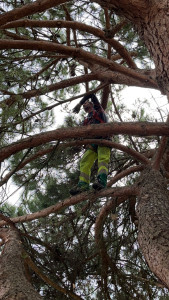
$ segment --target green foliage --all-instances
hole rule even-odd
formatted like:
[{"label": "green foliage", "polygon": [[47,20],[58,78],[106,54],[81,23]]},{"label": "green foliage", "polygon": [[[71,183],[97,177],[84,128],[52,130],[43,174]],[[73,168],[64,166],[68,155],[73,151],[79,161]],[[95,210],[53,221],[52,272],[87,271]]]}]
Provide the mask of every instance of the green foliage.
[{"label": "green foliage", "polygon": [[[81,204],[71,205],[55,214],[51,214],[47,217],[16,225],[21,231],[23,245],[33,260],[46,276],[65,289],[80,295],[82,299],[91,300],[154,299],[167,300],[166,290],[159,287],[156,279],[147,266],[142,256],[137,243],[137,227],[132,218],[136,217],[130,207],[130,199],[110,211],[105,219],[101,233],[103,240],[102,247],[95,242],[95,223],[102,209],[112,197],[85,200]],[[0,142],[2,148],[8,146],[14,147],[14,143],[30,136],[54,129],[58,126],[66,128],[77,127],[85,113],[80,113],[77,118],[71,112],[73,107],[72,102],[81,94],[95,89],[107,80],[97,79],[101,69],[97,70],[97,64],[88,63],[87,59],[53,51],[15,49],[11,48],[0,51]],[[57,141],[44,144],[40,146],[20,151],[15,153],[1,164],[1,179],[4,184],[2,191],[1,209],[3,213],[11,216],[20,216],[40,211],[58,203],[70,197],[69,192],[70,188],[78,182],[79,170],[79,161],[84,151],[83,147],[70,147],[68,139],[65,143]],[[127,66],[125,59],[119,55],[118,49],[111,48],[93,32],[55,27],[20,27],[0,30],[0,39],[25,40],[32,42],[50,42],[70,47],[77,48],[77,54],[81,49],[102,58],[117,56],[116,64]],[[32,21],[65,20],[77,21],[101,30],[105,29],[106,25],[105,11],[102,7],[92,1],[72,1],[40,13],[34,13],[25,18]],[[153,121],[155,117],[150,115],[147,100],[138,100],[132,109],[127,106],[127,101],[123,101],[120,94],[125,86],[109,84],[110,91],[107,112],[110,122],[137,121]],[[146,69],[150,61],[147,49],[136,33],[131,24],[125,23],[112,37],[127,49],[133,60],[140,67]],[[125,135],[111,137],[113,141],[146,155],[149,150],[153,151],[159,141],[154,137],[132,137]],[[141,164],[137,159],[118,149],[113,149],[110,162],[108,180],[131,167]],[[65,295],[44,282],[35,274],[31,272],[33,286],[42,295],[45,300],[67,300],[69,296]],[[8,183],[6,188],[5,175],[9,175],[8,182],[12,182],[21,192],[20,199],[15,206],[6,201],[8,190]],[[115,187],[133,186],[141,172],[135,172],[124,177],[115,183]],[[7,1],[1,1],[1,12],[8,11],[33,2],[29,0],[19,1]],[[109,14],[111,29],[116,29],[123,20],[110,9]],[[88,83],[84,78],[81,83],[71,82],[80,76],[84,76],[90,73],[96,73],[96,78]],[[65,119],[64,124],[59,124],[61,110],[69,114]],[[97,161],[92,170],[91,183],[97,174]],[[97,91],[98,98],[102,99],[103,89]],[[107,66],[103,68],[110,71]]]},{"label": "green foliage", "polygon": [[[25,231],[30,234],[30,238],[22,240],[28,252],[39,268],[43,268],[43,272],[52,280],[58,284],[62,284],[66,289],[71,290],[74,285],[73,291],[85,299],[106,299],[108,294],[115,299],[126,299],[126,294],[131,299],[145,299],[148,293],[152,298],[159,295],[159,290],[156,284],[156,280],[145,263],[139,250],[137,242],[137,228],[131,221],[131,216],[129,212],[129,202],[123,204],[112,211],[105,221],[103,233],[106,251],[112,263],[104,276],[103,271],[102,259],[99,254],[99,250],[96,246],[93,228],[100,210],[108,199],[100,199],[95,202],[88,201],[68,208],[59,212],[56,217],[53,213],[48,217],[25,224]],[[26,188],[22,197],[22,201],[17,210],[16,214],[20,215],[28,213],[32,213],[46,208],[59,202],[69,197],[69,190],[78,180],[78,167],[79,155],[76,148],[69,148],[59,151],[56,148],[52,155],[47,154],[45,159],[40,157],[15,174],[16,184],[21,185],[26,181]],[[120,172],[126,166],[134,163],[128,155],[113,149],[109,171],[111,175]],[[40,279],[36,278],[34,283],[40,292],[44,295],[44,299],[66,299],[64,295],[52,288],[47,287]],[[131,185],[138,175],[134,174],[121,181],[121,184]],[[64,126],[72,127],[77,125],[70,115],[65,120]],[[14,165],[18,164],[20,157],[20,153],[15,155],[11,161]],[[118,142],[124,143],[129,143],[128,136],[119,138]],[[126,113],[126,108],[119,105],[119,110],[121,110],[121,116]],[[138,119],[144,112],[142,109],[137,115]],[[136,143],[138,147],[137,139]]]}]

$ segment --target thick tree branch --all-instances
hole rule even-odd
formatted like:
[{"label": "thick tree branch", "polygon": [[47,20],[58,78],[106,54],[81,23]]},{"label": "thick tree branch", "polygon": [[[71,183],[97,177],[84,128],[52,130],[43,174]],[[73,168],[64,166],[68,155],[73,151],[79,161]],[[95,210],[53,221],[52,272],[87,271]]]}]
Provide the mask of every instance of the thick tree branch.
[{"label": "thick tree branch", "polygon": [[139,172],[143,170],[144,170],[145,166],[146,165],[140,165],[138,166],[134,166],[127,169],[121,172],[116,175],[111,179],[110,180],[107,185],[107,187],[111,187],[114,184],[119,180],[127,176],[128,175],[133,174],[131,173]]},{"label": "thick tree branch", "polygon": [[108,102],[110,91],[110,85],[106,86],[103,90],[101,100],[101,104],[104,110],[106,110]]},{"label": "thick tree branch", "polygon": [[[19,124],[21,124],[28,120],[29,120],[35,116],[39,115],[39,114],[44,112],[48,110],[51,110],[56,107],[66,103],[71,102],[80,98],[81,98],[87,94],[85,93],[83,93],[65,100],[61,101],[58,101],[57,99],[57,103],[54,104],[41,109],[37,111],[33,112],[28,116],[24,118],[23,117],[20,121],[14,122],[12,124],[7,123],[6,126],[4,126],[0,127],[0,131],[4,131],[8,130],[8,128],[14,127]],[[101,84],[97,87],[94,89],[89,92],[91,93],[95,93],[106,86],[107,85],[109,85],[106,82],[105,84]],[[0,108],[2,103],[5,104],[11,103],[12,105],[12,101],[16,101],[12,98],[9,98],[5,100],[0,102]],[[63,84],[63,80],[62,83],[59,84]],[[7,103],[5,102],[6,100],[7,102]],[[3,105],[2,106],[3,108]]]},{"label": "thick tree branch", "polygon": [[107,0],[92,0],[92,2],[95,2],[99,4],[103,7],[107,7],[110,9],[112,8],[115,12],[122,15],[124,17],[127,10],[127,16],[129,20],[131,15],[132,19],[133,18],[140,20],[142,18],[144,18],[147,12],[147,9],[150,7],[149,2],[150,1],[144,0],[134,0],[136,1],[130,0]]},{"label": "thick tree branch", "polygon": [[55,43],[43,41],[36,41],[6,40],[1,40],[0,49],[24,49],[44,51],[57,52],[63,54],[69,55],[71,57],[79,59],[85,59],[92,64],[94,63],[108,68],[110,70],[116,72],[121,73],[132,78],[142,80],[152,84],[155,87],[157,87],[155,82],[148,76],[141,74],[138,72],[134,70],[118,64],[108,59],[98,56],[86,51],[79,48],[76,48],[62,45],[62,44]]},{"label": "thick tree branch", "polygon": [[129,0],[130,1],[124,0],[123,1],[113,0],[109,1],[105,0],[97,1],[97,3],[104,7],[112,8],[117,14],[122,15],[132,22],[140,36],[142,40],[144,40],[146,46],[150,53],[156,67],[156,79],[160,90],[162,94],[167,95],[169,100],[169,71],[168,48],[165,46],[168,39],[168,33],[169,29],[168,22],[168,17],[167,13],[168,9],[168,1],[157,1],[135,0],[137,1]]},{"label": "thick tree branch", "polygon": [[32,28],[37,27],[54,28],[58,27],[59,28],[65,28],[87,32],[92,34],[96,37],[98,37],[107,43],[114,48],[127,63],[129,67],[133,68],[137,68],[136,64],[133,61],[129,53],[125,47],[116,40],[111,38],[107,38],[103,30],[100,29],[92,26],[87,25],[83,23],[74,21],[54,20],[45,21],[37,20],[37,21],[25,19],[23,20],[13,21],[8,23],[0,27],[3,28],[7,29],[9,28],[28,27]]},{"label": "thick tree branch", "polygon": [[[153,135],[160,136],[169,136],[169,124],[167,123],[131,122],[125,122],[121,123],[113,122],[115,123],[110,123],[95,125],[83,126],[71,128],[63,128],[45,132],[20,140],[8,146],[1,148],[0,161],[2,161],[7,158],[13,154],[17,153],[17,152],[31,147],[35,147],[54,141],[58,140],[63,141],[67,139],[74,138],[84,138],[87,136],[91,138],[94,137],[101,136],[105,137],[114,135],[123,134],[138,136],[149,136]],[[104,141],[104,145],[109,145],[109,141]]]},{"label": "thick tree branch", "polygon": [[[83,75],[81,76],[77,76],[74,78],[67,79],[50,85],[43,86],[43,88],[38,89],[34,89],[24,93],[18,95],[24,98],[29,99],[33,97],[44,95],[49,92],[55,91],[61,89],[81,83],[87,83],[91,81],[92,80],[97,80],[103,82],[108,82],[103,85],[105,86],[111,84],[109,83],[115,84],[115,83],[128,85],[131,86],[135,86],[149,88],[157,88],[155,81],[151,82],[147,82],[141,78],[140,79],[132,78],[129,76],[121,74],[117,72],[108,71],[103,67],[99,67],[99,69],[97,63],[93,66],[92,67],[90,63],[88,67],[92,69],[92,73]],[[13,93],[10,97],[0,102],[0,106],[1,108],[5,104],[10,106],[11,105],[17,101],[17,95]],[[63,103],[69,102],[69,100],[68,100],[61,102],[58,105],[62,104]],[[81,96],[72,97],[74,98],[72,99],[76,99]],[[5,94],[7,94],[7,91],[0,91],[4,93]],[[82,60],[79,62],[83,64]]]},{"label": "thick tree branch", "polygon": [[12,20],[16,20],[36,13],[42,12],[48,9],[70,1],[70,0],[38,0],[26,5],[21,6],[23,7],[17,8],[15,9],[3,14],[1,14],[0,25],[2,25]]},{"label": "thick tree branch", "polygon": [[99,215],[97,217],[95,224],[95,240],[98,247],[100,250],[101,245],[103,242],[103,235],[102,237],[103,227],[104,223],[107,216],[110,212],[126,200],[129,196],[134,195],[138,195],[139,191],[139,189],[133,186],[134,187],[125,187],[120,190],[120,189],[113,195],[113,199],[109,201],[104,205],[100,211]]},{"label": "thick tree branch", "polygon": [[[132,188],[108,188],[110,189],[105,189],[98,192],[88,192],[82,193],[79,195],[68,198],[63,201],[60,202],[55,205],[49,207],[40,211],[30,214],[24,215],[19,217],[11,218],[12,223],[20,223],[27,222],[44,217],[45,217],[53,213],[59,212],[60,211],[65,208],[82,202],[88,199],[92,199],[90,200],[96,199],[102,197],[112,196],[112,197],[123,194],[123,191],[126,192],[130,189],[130,194],[131,192],[135,194],[138,193],[134,187],[133,191]],[[0,227],[4,226],[7,223],[4,221],[0,221]]]},{"label": "thick tree branch", "polygon": [[[161,161],[165,152],[167,149],[167,145],[169,141],[169,138],[167,137],[162,137],[160,143],[159,147],[156,152],[152,160],[152,169],[157,170],[159,170],[161,163]],[[169,114],[166,122],[169,124]]]},{"label": "thick tree branch", "polygon": [[152,161],[152,169],[157,170],[159,170],[160,169],[161,161],[165,152],[167,146],[168,138],[169,137],[162,137],[159,147],[156,152]]},{"label": "thick tree branch", "polygon": [[[142,154],[132,149],[120,144],[113,142],[109,141],[108,144],[106,140],[89,139],[85,139],[85,140],[78,141],[78,140],[66,143],[63,143],[57,146],[57,150],[65,149],[68,147],[74,147],[82,145],[86,145],[92,143],[100,145],[105,145],[115,149],[117,149],[126,153],[131,156],[138,161],[139,161],[146,165],[150,164],[150,162],[148,158]],[[28,158],[21,161],[13,170],[9,172],[2,178],[0,182],[0,186],[4,185],[9,179],[15,173],[21,169],[26,165],[37,158],[45,155],[54,151],[56,146],[54,146],[47,149],[41,150],[39,151],[35,154]],[[115,180],[115,176],[113,179]]]},{"label": "thick tree branch", "polygon": [[[111,267],[112,271],[117,273],[118,272],[117,265],[110,258],[107,252],[103,236],[103,228],[107,215],[118,207],[119,205],[127,200],[129,196],[138,195],[139,191],[139,189],[133,186],[134,187],[127,188],[129,187],[124,187],[120,192],[120,190],[115,193],[112,200],[108,201],[101,209],[99,214],[96,219],[95,226],[95,240],[97,248],[99,251],[101,256],[102,262],[102,267],[104,272],[106,272],[105,267],[109,265]],[[107,278],[107,274],[105,274],[106,279]]]},{"label": "thick tree branch", "polygon": [[63,288],[48,277],[37,267],[28,254],[24,252],[24,259],[25,261],[32,270],[45,282],[49,285],[56,289],[57,290],[65,295],[68,295],[72,298],[70,299],[80,300],[84,300],[81,297],[70,291],[64,288]]},{"label": "thick tree branch", "polygon": [[58,82],[54,84],[48,85],[45,87],[43,86],[42,88],[38,89],[34,89],[24,93],[20,94],[15,94],[8,98],[2,101],[1,100],[0,106],[1,108],[5,104],[10,106],[11,105],[18,99],[18,95],[24,98],[29,99],[37,96],[44,95],[47,93],[61,89],[77,84],[84,82],[88,82],[96,79],[96,74],[92,73],[93,74],[84,75],[73,78],[67,79],[60,82]]},{"label": "thick tree branch", "polygon": [[[107,81],[110,85],[110,83],[115,84],[121,84],[129,86],[135,86],[139,87],[148,88],[159,89],[154,78],[154,74],[149,74],[149,79],[150,77],[152,78],[152,82],[146,81],[142,78],[136,78],[132,77],[132,78],[126,74],[123,74],[115,71],[111,71],[107,69],[107,68],[103,66],[99,66],[98,64],[93,61],[93,63],[92,64],[87,62],[87,61],[80,59],[80,63],[89,68],[93,73],[97,74],[96,79],[102,81]],[[143,74],[145,73],[140,70],[139,69],[138,73]]]}]

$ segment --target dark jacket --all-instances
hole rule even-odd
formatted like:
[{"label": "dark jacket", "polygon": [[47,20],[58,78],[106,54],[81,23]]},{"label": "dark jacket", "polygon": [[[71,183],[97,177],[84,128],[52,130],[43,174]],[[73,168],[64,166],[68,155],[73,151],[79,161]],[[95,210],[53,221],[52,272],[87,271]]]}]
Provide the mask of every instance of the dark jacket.
[{"label": "dark jacket", "polygon": [[[98,124],[103,123],[107,123],[108,121],[108,119],[98,99],[95,95],[96,94],[90,94],[85,96],[84,96],[80,103],[82,105],[90,98],[94,105],[93,107],[93,111],[89,113],[87,117],[86,117],[82,123],[82,125]],[[109,140],[111,138],[107,137],[98,136],[94,138],[100,139],[104,138]],[[94,144],[91,145],[96,151],[98,146]]]},{"label": "dark jacket", "polygon": [[88,114],[87,118],[85,118],[82,124],[84,125],[97,124],[102,123],[106,123],[108,122],[107,117],[100,103],[99,102],[97,97],[93,94],[90,94],[84,97],[83,98],[80,103],[81,103],[82,106],[90,97],[93,104],[93,111]]}]

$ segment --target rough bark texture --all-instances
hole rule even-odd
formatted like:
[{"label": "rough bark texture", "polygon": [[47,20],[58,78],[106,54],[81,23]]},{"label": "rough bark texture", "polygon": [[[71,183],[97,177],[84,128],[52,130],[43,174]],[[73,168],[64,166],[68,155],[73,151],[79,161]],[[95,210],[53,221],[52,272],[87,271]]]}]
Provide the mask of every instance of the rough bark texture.
[{"label": "rough bark texture", "polygon": [[[99,124],[92,124],[92,125],[69,128],[63,128],[45,132],[40,133],[28,138],[23,139],[16,142],[8,146],[1,148],[0,161],[2,161],[7,158],[21,150],[26,149],[32,147],[36,147],[40,145],[45,144],[49,142],[58,140],[63,141],[70,138],[84,138],[86,137],[91,138],[97,136],[111,136],[119,134],[125,134],[139,136],[145,136],[154,135],[159,136],[163,135],[165,136],[169,136],[169,124],[160,122],[156,123],[144,122],[125,122],[117,123],[113,123]],[[106,140],[103,144],[106,145]]]},{"label": "rough bark texture", "polygon": [[110,0],[112,1],[105,0],[101,1],[99,0],[94,2],[96,2],[105,7],[112,8],[116,13],[125,17],[132,22],[138,32],[140,36],[144,41],[150,53],[155,64],[156,74],[156,78],[161,92],[169,97],[169,58],[168,54],[169,36],[169,4],[168,0],[159,1],[151,0],[153,1],[137,0],[125,0],[121,1],[117,0]]},{"label": "rough bark texture", "polygon": [[[169,213],[169,194],[163,175],[160,171],[150,169],[145,171],[140,183],[141,187],[140,197],[138,201],[137,212],[139,224],[139,229],[138,240],[144,256],[152,271],[169,289]],[[169,96],[169,58],[168,54],[169,36],[169,0],[148,0],[100,0],[92,2],[97,2],[103,6],[113,10],[118,14],[120,14],[132,22],[144,41],[154,61],[155,65],[156,78],[161,92]],[[28,49],[55,52],[75,58],[91,65],[91,69],[96,73],[80,77],[64,81],[61,85],[57,83],[49,86],[48,92],[80,82],[87,82],[93,78],[103,80],[103,76],[111,82],[123,83],[127,84],[129,79],[132,80],[132,84],[157,88],[154,78],[149,77],[132,67],[130,69],[116,63],[105,58],[97,56],[80,48],[75,48],[56,43],[41,41],[19,40],[9,40],[1,40],[0,49]],[[5,300],[26,300],[28,299],[37,300],[42,298],[33,290],[31,285],[25,277],[22,256],[22,246],[17,231],[13,230],[8,230],[4,228],[0,230],[0,237],[5,238],[5,245],[0,258],[0,299]],[[54,140],[64,140],[68,138],[74,138],[90,136],[97,136],[97,132],[105,135],[109,134],[160,135],[164,134],[168,137],[169,133],[168,124],[152,124],[149,128],[146,123],[138,124],[114,124],[103,124],[101,127],[97,125],[85,128],[63,129],[42,133],[15,143],[1,149],[0,159],[2,160],[23,149],[38,146]],[[1,16],[0,26],[11,20],[16,20],[29,15],[33,13],[43,11],[53,6],[70,1],[62,0],[40,0],[32,3],[23,8],[19,8]],[[114,48],[117,49],[119,45],[116,40],[105,38],[102,30],[97,30],[97,35]],[[42,212],[41,216],[50,213],[70,204],[69,198],[62,203]],[[22,95],[23,98],[41,95],[45,92],[39,89],[30,91]],[[81,195],[70,199],[75,203],[84,199],[86,195]],[[6,105],[10,105],[16,100],[15,95],[6,100]],[[119,50],[119,54],[124,58],[128,57],[122,46]],[[30,220],[41,215],[35,214],[29,217]],[[25,221],[26,217],[22,216],[24,220],[20,218],[18,221]],[[73,26],[77,28],[78,24],[74,22]],[[66,22],[67,26],[73,24]],[[93,33],[93,29],[88,27],[88,31],[91,29]],[[103,70],[99,74],[98,69]]]},{"label": "rough bark texture", "polygon": [[141,185],[141,191],[140,196],[137,207],[137,213],[139,224],[138,228],[139,232],[138,237],[139,244],[145,258],[153,273],[169,288],[169,212],[169,192],[166,185],[164,178],[161,172],[152,170],[146,170],[143,174]]},{"label": "rough bark texture", "polygon": [[[152,168],[144,172],[141,183],[141,192],[137,208],[137,212],[139,223],[139,231],[138,238],[141,250],[152,272],[169,288],[169,213],[169,192],[165,183],[165,179],[161,171]],[[148,0],[121,0],[123,1],[115,0],[100,0],[95,1],[102,5],[102,6],[112,8],[116,13],[125,17],[134,25],[140,36],[144,41],[150,53],[155,65],[156,79],[161,92],[169,97],[169,58],[168,54],[169,36],[169,1],[167,0],[160,1],[154,0],[146,1]]]},{"label": "rough bark texture", "polygon": [[25,276],[24,272],[25,272],[22,255],[23,251],[21,242],[17,231],[13,229],[4,229],[4,228],[0,230],[0,238],[3,238],[5,241],[5,245],[0,257],[0,300],[38,300],[42,299],[39,294],[35,292],[32,286],[28,281]]},{"label": "rough bark texture", "polygon": [[160,89],[163,94],[169,95],[169,58],[168,54],[169,38],[169,5],[168,1],[158,1],[160,3],[154,2],[149,9],[149,12],[146,16],[143,23],[138,26],[138,30],[142,35],[146,45],[149,50],[152,57],[154,61],[156,69],[156,78]]}]

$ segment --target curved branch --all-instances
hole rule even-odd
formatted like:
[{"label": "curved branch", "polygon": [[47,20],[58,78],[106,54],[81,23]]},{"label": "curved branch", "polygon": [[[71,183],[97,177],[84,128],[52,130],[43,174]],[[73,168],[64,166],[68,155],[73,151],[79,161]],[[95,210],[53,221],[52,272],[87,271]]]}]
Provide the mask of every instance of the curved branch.
[{"label": "curved branch", "polygon": [[37,20],[33,20],[23,19],[25,20],[12,21],[1,27],[5,29],[9,28],[28,27],[32,28],[36,27],[57,28],[55,27],[62,28],[69,28],[82,31],[87,32],[94,35],[94,36],[98,37],[107,43],[114,48],[127,63],[129,67],[136,69],[137,67],[135,63],[133,61],[129,53],[124,46],[117,41],[117,40],[110,38],[106,38],[104,31],[98,28],[84,24],[84,23],[74,21],[54,20],[45,21]]},{"label": "curved branch", "polygon": [[[91,137],[101,136],[103,137],[121,134],[147,136],[155,135],[160,136],[160,135],[169,136],[169,124],[160,122],[158,123],[154,122],[125,122],[121,123],[113,122],[115,123],[110,123],[93,125],[83,126],[71,128],[63,128],[45,132],[17,141],[8,146],[1,148],[0,157],[0,162],[7,158],[11,155],[16,153],[19,151],[32,147],[36,147],[49,142],[59,140],[61,141],[72,138],[85,138],[86,136]],[[110,141],[104,141],[104,145],[109,146]]]},{"label": "curved branch", "polygon": [[51,286],[60,292],[66,295],[69,295],[72,299],[79,300],[84,300],[81,297],[70,291],[64,288],[63,288],[53,281],[42,272],[35,264],[25,251],[24,254],[24,260],[33,271],[45,282],[49,285]]},{"label": "curved branch", "polygon": [[107,185],[107,187],[110,187],[114,184],[119,180],[123,178],[128,175],[133,174],[131,173],[138,172],[144,170],[145,166],[146,165],[141,165],[137,166],[134,166],[127,169],[121,172],[116,175],[111,179],[110,180]]},{"label": "curved branch", "polygon": [[14,9],[6,13],[2,14],[1,15],[0,21],[0,25],[6,24],[8,22],[12,20],[16,20],[36,13],[42,12],[52,7],[65,3],[71,1],[69,0],[38,0],[34,2],[29,4],[23,5],[22,7]]},{"label": "curved branch", "polygon": [[[91,198],[93,202],[93,200],[101,197],[114,196],[114,193],[120,193],[121,189],[124,190],[124,188],[111,188],[103,190],[102,190],[98,192],[85,192],[80,194],[76,196],[70,197],[60,202],[55,205],[49,207],[40,211],[34,213],[21,216],[9,219],[14,223],[20,223],[27,222],[44,217],[45,217],[53,213],[55,213],[60,211],[63,209],[72,205],[75,205]],[[7,223],[4,221],[0,221],[0,227],[4,226]],[[126,188],[126,192],[128,188]]]},{"label": "curved branch", "polygon": [[[70,102],[79,98],[82,98],[87,93],[83,93],[65,100],[61,101],[56,101],[58,102],[54,104],[46,107],[42,109],[32,113],[28,116],[22,119],[21,121],[10,123],[10,125],[8,125],[0,127],[0,131],[8,130],[7,129],[9,126],[11,129],[11,124],[12,126],[12,127],[17,125],[23,123],[33,117],[45,111],[50,110],[51,110],[56,107],[63,104]],[[98,85],[98,87],[90,91],[90,93],[95,93],[109,84],[104,83],[106,84],[102,84]],[[5,103],[6,100],[7,102],[6,104],[10,103],[10,99],[12,101],[13,98],[9,98],[5,100],[0,102],[0,108],[2,103]],[[62,82],[63,84],[63,81]],[[60,83],[61,85],[61,82]]]},{"label": "curved branch", "polygon": [[124,66],[120,65],[113,61],[96,55],[79,48],[69,47],[71,46],[65,46],[61,44],[43,41],[36,41],[8,40],[1,40],[0,49],[15,49],[34,50],[45,51],[56,52],[69,55],[71,57],[79,59],[84,59],[91,63],[92,64],[94,63],[108,68],[109,70],[121,73],[135,79],[144,80],[142,81],[150,82],[156,89],[157,87],[157,83],[148,76],[142,74],[137,71],[128,68]]},{"label": "curved branch", "polygon": [[147,157],[140,153],[132,149],[118,143],[113,142],[108,140],[90,139],[85,139],[81,141],[70,142],[67,144],[60,145],[60,148],[70,147],[80,145],[92,143],[105,146],[112,148],[114,148],[123,152],[124,152],[133,157],[137,160],[140,161],[146,165],[150,164],[149,160]]},{"label": "curved branch", "polygon": [[[82,145],[86,145],[90,143],[92,143],[105,146],[104,145],[117,149],[126,153],[135,158],[136,160],[140,161],[146,165],[150,164],[150,162],[148,158],[142,154],[132,149],[120,144],[113,142],[108,141],[108,144],[106,140],[88,139],[84,139],[86,140],[78,141],[74,141],[58,145],[57,150],[64,149],[68,147],[74,147]],[[39,157],[43,156],[51,152],[55,149],[56,145],[47,149],[41,150],[27,159],[26,159],[20,163],[19,164],[16,168],[5,175],[5,176],[0,182],[0,186],[1,186],[7,182],[15,172],[15,171],[19,171],[21,169],[27,164]],[[123,177],[136,171],[142,170],[145,168],[142,166],[137,166],[132,168],[134,169],[132,170],[127,171],[129,170],[124,171],[114,177],[113,178],[108,186],[110,186]]]},{"label": "curved branch", "polygon": [[10,106],[11,105],[16,101],[17,101],[19,95],[20,96],[24,98],[29,99],[31,99],[30,98],[42,95],[44,95],[47,93],[61,89],[77,84],[84,82],[88,82],[96,79],[96,74],[92,73],[89,74],[80,76],[74,78],[70,78],[54,84],[48,85],[39,89],[34,89],[24,93],[20,94],[14,94],[10,97],[2,101],[1,100],[0,106],[1,108],[5,104]]},{"label": "curved branch", "polygon": [[131,20],[132,19],[134,18],[136,23],[138,21],[141,19],[144,19],[148,9],[150,6],[150,1],[144,0],[139,0],[135,1],[131,0],[109,0],[111,1],[103,0],[95,0],[94,2],[98,3],[99,4],[103,7],[108,7],[109,9],[113,9],[117,14],[122,15],[126,17]]},{"label": "curved branch", "polygon": [[117,188],[113,195],[113,198],[117,198],[107,202],[102,208],[100,211],[99,215],[97,217],[95,225],[95,240],[98,247],[100,248],[100,247],[103,242],[103,238],[102,234],[103,230],[102,230],[104,223],[105,219],[112,209],[114,209],[122,203],[127,199],[128,199],[128,196],[134,195],[138,195],[139,193],[139,188],[137,188],[134,186],[132,187],[126,187],[120,188],[122,189]]}]

